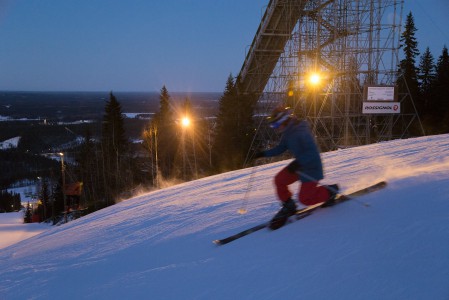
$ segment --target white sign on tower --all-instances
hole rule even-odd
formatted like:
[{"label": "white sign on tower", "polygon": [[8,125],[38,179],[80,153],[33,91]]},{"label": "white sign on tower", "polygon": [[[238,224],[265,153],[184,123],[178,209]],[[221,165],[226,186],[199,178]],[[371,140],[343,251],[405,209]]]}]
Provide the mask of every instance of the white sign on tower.
[{"label": "white sign on tower", "polygon": [[365,86],[364,91],[364,99],[362,113],[365,114],[400,114],[400,102],[397,102],[397,94],[395,86]]}]

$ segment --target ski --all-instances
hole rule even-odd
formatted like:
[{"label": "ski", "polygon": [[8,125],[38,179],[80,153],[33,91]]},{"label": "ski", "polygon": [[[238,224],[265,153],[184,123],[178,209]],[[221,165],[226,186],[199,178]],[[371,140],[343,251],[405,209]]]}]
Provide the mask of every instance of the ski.
[{"label": "ski", "polygon": [[[385,181],[380,181],[375,184],[346,195],[344,194],[338,194],[336,201],[334,205],[337,205],[341,203],[384,188],[388,183]],[[212,241],[217,245],[223,245],[255,232],[267,227],[271,222],[265,222],[228,237],[223,239],[216,240]],[[325,203],[323,202],[298,210],[292,218],[298,220],[304,218],[312,214],[316,210],[320,208]]]}]

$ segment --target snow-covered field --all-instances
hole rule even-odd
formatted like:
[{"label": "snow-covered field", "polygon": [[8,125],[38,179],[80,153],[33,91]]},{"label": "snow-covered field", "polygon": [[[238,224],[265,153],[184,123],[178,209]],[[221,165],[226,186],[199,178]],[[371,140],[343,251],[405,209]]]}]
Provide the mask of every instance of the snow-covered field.
[{"label": "snow-covered field", "polygon": [[[14,244],[20,241],[31,237],[51,228],[48,224],[33,223],[29,224],[24,224],[24,217],[23,212],[15,212],[13,213],[0,213],[0,250],[6,247]],[[0,295],[0,299],[4,299]],[[2,264],[0,261],[0,266]]]},{"label": "snow-covered field", "polygon": [[[0,299],[307,299],[449,299],[449,135],[402,140],[331,152],[322,154],[327,178],[322,183],[339,183],[345,193],[380,180],[388,180],[386,189],[359,198],[370,207],[356,201],[350,201],[334,207],[319,210],[310,216],[276,231],[263,230],[223,246],[213,245],[212,240],[224,237],[270,219],[278,208],[274,195],[272,177],[287,161],[256,167],[248,198],[246,215],[239,214],[253,169],[245,169],[174,186],[130,199],[59,227],[51,227],[40,234],[0,250]],[[0,230],[2,240],[9,229],[2,226]]]},{"label": "snow-covered field", "polygon": [[16,137],[0,142],[0,150],[3,150],[13,148],[17,148],[21,137],[19,136],[20,137]]}]

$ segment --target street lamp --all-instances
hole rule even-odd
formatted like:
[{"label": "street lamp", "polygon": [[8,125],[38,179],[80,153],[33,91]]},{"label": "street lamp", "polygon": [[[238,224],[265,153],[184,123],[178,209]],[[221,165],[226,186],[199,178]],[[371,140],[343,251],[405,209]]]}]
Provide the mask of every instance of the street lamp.
[{"label": "street lamp", "polygon": [[183,129],[182,132],[182,149],[183,155],[182,153],[183,159],[183,178],[185,181],[186,177],[186,157],[185,138],[185,133],[186,129],[190,126],[190,119],[186,116],[184,116],[181,120],[181,125]]},{"label": "street lamp", "polygon": [[61,164],[62,182],[62,188],[64,207],[64,222],[67,223],[67,206],[66,202],[65,185],[65,170],[64,159],[64,155],[61,151],[59,154],[61,158]]},{"label": "street lamp", "polygon": [[321,75],[318,73],[316,72],[314,72],[310,74],[309,78],[309,82],[312,86],[316,87],[317,86],[321,83]]},{"label": "street lamp", "polygon": [[[191,132],[190,132],[192,147],[194,162],[194,176],[197,177],[198,175],[197,164],[195,146],[195,139],[194,126],[192,126],[192,122],[190,118],[186,116],[181,119],[181,126],[183,127],[182,136],[183,159],[183,166],[184,180],[186,176],[186,155],[187,157],[186,150],[185,142],[186,136],[186,129],[190,127]],[[189,160],[189,164],[190,166],[190,162]]]},{"label": "street lamp", "polygon": [[189,127],[190,125],[190,120],[187,116],[183,118],[181,119],[183,120],[181,120],[183,128]]}]

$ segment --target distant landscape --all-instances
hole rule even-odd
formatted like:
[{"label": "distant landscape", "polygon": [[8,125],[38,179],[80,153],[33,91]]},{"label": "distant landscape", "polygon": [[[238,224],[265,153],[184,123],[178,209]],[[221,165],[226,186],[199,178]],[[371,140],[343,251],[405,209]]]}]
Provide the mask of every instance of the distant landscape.
[{"label": "distant landscape", "polygon": [[[52,169],[48,164],[55,165],[56,161],[42,163],[45,158],[41,155],[62,151],[69,151],[77,146],[80,138],[88,131],[96,138],[101,135],[101,125],[106,102],[109,98],[109,92],[33,92],[1,91],[0,96],[0,163],[2,170],[0,177],[0,189],[6,188],[16,181],[25,177],[34,177],[40,175],[40,169]],[[120,102],[125,119],[126,134],[130,141],[140,140],[144,128],[148,123],[152,115],[159,111],[159,92],[113,92],[116,98]],[[218,109],[218,101],[221,95],[220,93],[170,93],[173,105],[177,105],[185,100],[189,99],[198,116],[202,118],[214,116]],[[28,153],[31,157],[29,163],[36,164],[30,168],[29,164],[24,162],[23,156],[17,156],[16,164],[11,156],[19,153]],[[9,147],[17,148],[14,153],[6,153]]]},{"label": "distant landscape", "polygon": [[[73,134],[82,135],[86,127],[92,128],[94,133],[98,131],[100,123],[104,114],[104,108],[110,92],[5,92],[0,92],[0,142],[19,136],[26,136],[35,132],[35,126],[47,124],[55,125],[51,129],[43,130],[39,127],[39,131],[44,137],[46,132],[52,131],[59,136],[60,143],[64,143],[74,138]],[[113,92],[122,106],[122,110],[126,118],[126,125],[128,134],[131,139],[139,138],[144,124],[148,122],[147,118],[138,116],[153,114],[159,110],[159,92]],[[170,93],[173,103],[179,103],[187,99],[191,101],[197,114],[201,117],[210,117],[216,114],[218,107],[218,99],[222,93]],[[40,147],[38,142],[32,142],[32,149],[38,151],[39,147],[43,152],[48,145],[55,146],[59,142],[44,138]],[[22,137],[22,143],[26,142]]]},{"label": "distant landscape", "polygon": [[[109,91],[105,92],[14,92],[4,91],[0,93],[0,118],[6,116],[15,119],[27,118],[30,119],[46,119],[64,121],[70,122],[71,121],[91,119],[101,119],[105,103],[109,97]],[[132,112],[153,113],[159,110],[159,92],[116,92],[112,91],[122,106],[124,113]],[[181,93],[170,93],[171,99],[175,103],[189,99],[196,107],[200,109],[202,114],[214,113],[218,107],[218,99],[222,93]]]}]

